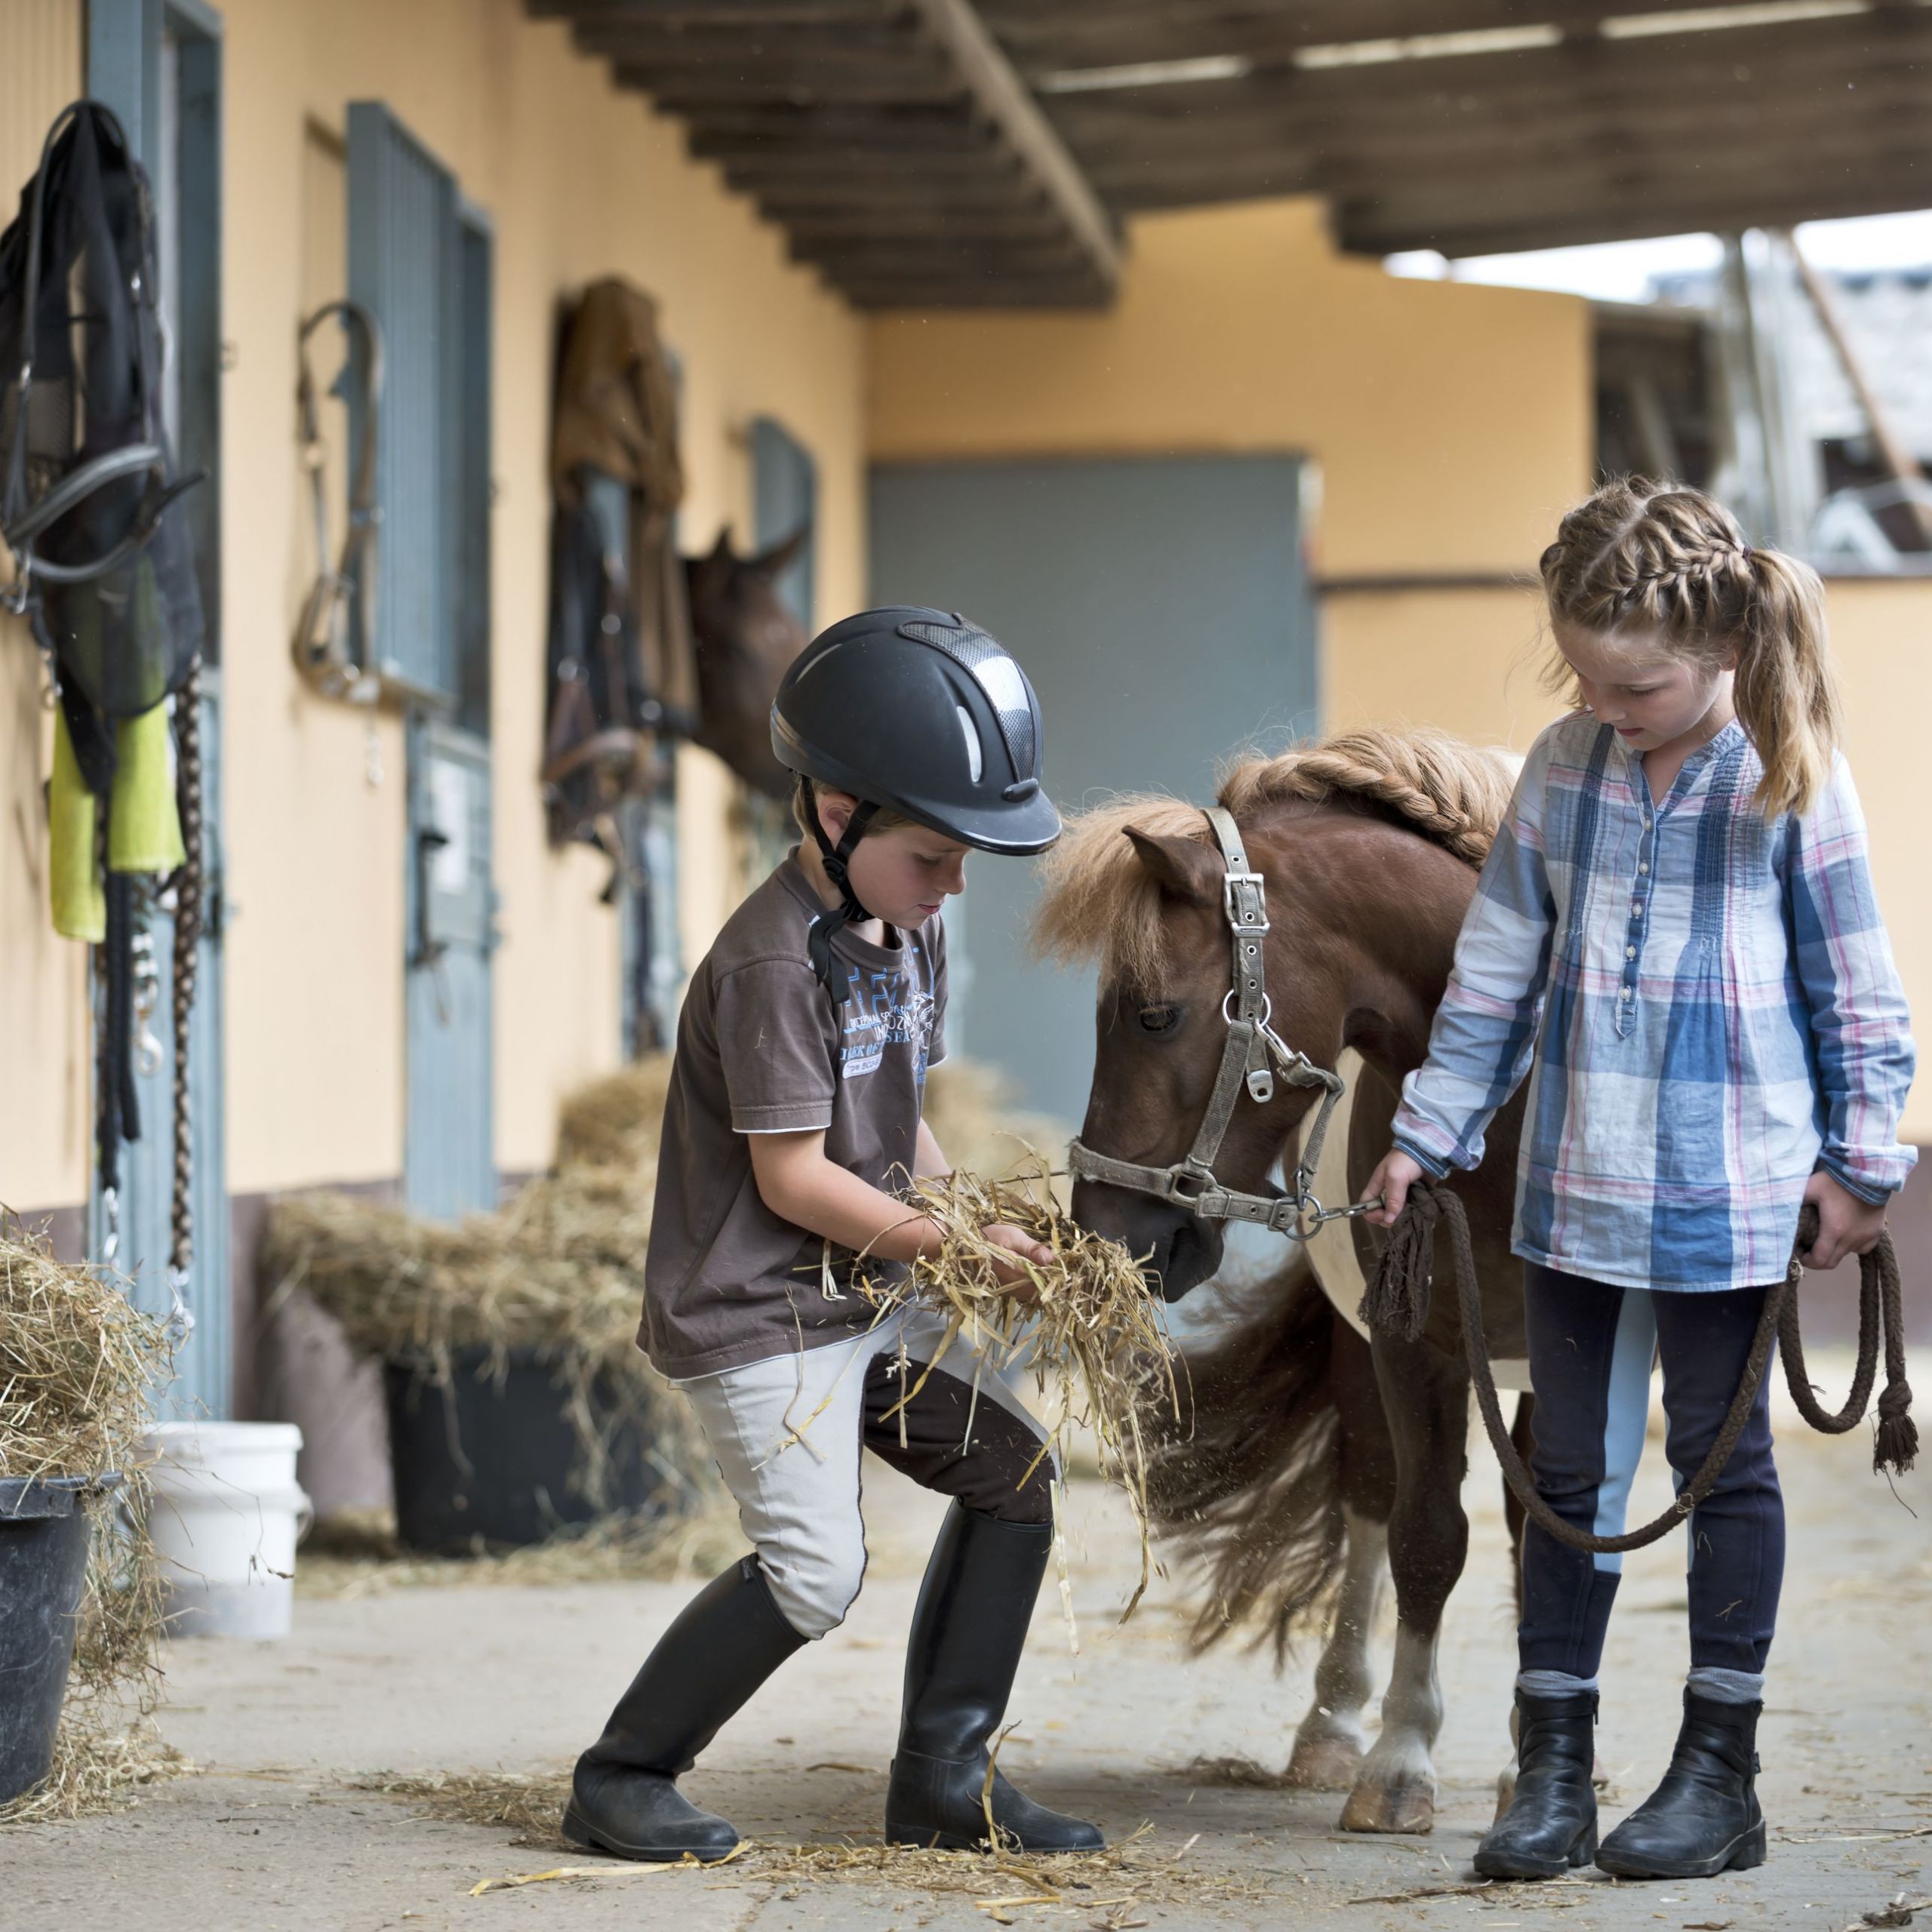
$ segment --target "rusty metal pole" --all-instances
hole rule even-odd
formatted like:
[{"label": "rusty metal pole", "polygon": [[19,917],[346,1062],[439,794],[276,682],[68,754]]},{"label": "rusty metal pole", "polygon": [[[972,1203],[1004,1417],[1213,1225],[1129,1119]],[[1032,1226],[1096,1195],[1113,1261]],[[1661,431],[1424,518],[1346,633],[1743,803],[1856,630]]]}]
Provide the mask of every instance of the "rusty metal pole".
[{"label": "rusty metal pole", "polygon": [[1806,292],[1838,355],[1886,468],[1904,489],[1906,500],[1927,549],[1932,549],[1932,494],[1927,492],[1927,478],[1916,457],[1904,440],[1866,374],[1863,362],[1851,340],[1835,295],[1826,281],[1807,260],[1792,232],[1783,232]]}]

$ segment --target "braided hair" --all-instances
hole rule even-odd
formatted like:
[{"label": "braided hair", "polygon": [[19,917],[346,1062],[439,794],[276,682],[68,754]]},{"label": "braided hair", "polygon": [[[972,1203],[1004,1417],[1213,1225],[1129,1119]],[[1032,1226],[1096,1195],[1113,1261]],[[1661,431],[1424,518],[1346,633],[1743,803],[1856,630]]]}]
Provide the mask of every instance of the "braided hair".
[{"label": "braided hair", "polygon": [[[1798,559],[1749,544],[1730,511],[1703,492],[1627,478],[1611,481],[1564,517],[1555,540],[1543,552],[1540,568],[1553,625],[1595,638],[1661,648],[1709,671],[1734,665],[1736,712],[1764,767],[1757,801],[1768,816],[1809,809],[1823,789],[1842,734],[1841,706],[1829,651],[1823,586],[1815,572]],[[1560,684],[1570,675],[1560,659],[1553,668]]]}]

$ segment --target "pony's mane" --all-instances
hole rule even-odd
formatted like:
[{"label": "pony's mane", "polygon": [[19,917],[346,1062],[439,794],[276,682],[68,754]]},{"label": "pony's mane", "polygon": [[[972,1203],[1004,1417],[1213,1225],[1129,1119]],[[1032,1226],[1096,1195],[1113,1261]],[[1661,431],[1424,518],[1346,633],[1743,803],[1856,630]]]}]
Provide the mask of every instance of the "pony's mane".
[{"label": "pony's mane", "polygon": [[[1294,748],[1275,755],[1240,757],[1222,771],[1217,800],[1239,821],[1251,821],[1278,803],[1346,799],[1380,813],[1475,866],[1485,858],[1513,786],[1507,756],[1426,728],[1352,731]],[[1044,860],[1045,892],[1033,918],[1032,941],[1039,954],[1066,962],[1097,958],[1107,977],[1144,990],[1156,985],[1163,962],[1158,888],[1123,835],[1129,826],[1152,835],[1213,842],[1200,808],[1164,793],[1122,795],[1069,819],[1064,835]]]}]

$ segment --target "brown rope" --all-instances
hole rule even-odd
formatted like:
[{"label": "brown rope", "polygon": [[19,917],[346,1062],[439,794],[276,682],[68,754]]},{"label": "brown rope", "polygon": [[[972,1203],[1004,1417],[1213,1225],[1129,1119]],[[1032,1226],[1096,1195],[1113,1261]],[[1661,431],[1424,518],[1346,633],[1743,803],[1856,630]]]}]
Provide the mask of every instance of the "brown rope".
[{"label": "brown rope", "polygon": [[1918,1451],[1904,1352],[1901,1278],[1888,1233],[1861,1260],[1860,1358],[1846,1406],[1835,1414],[1823,1408],[1806,1376],[1795,1288],[1804,1271],[1801,1257],[1817,1235],[1816,1210],[1805,1208],[1787,1276],[1769,1289],[1738,1389],[1703,1464],[1662,1514],[1638,1529],[1609,1537],[1580,1531],[1558,1515],[1539,1493],[1503,1419],[1484,1331],[1481,1295],[1465,1208],[1450,1189],[1420,1181],[1413,1186],[1360,1309],[1363,1319],[1376,1332],[1418,1340],[1428,1319],[1435,1237],[1439,1226],[1448,1234],[1469,1370],[1489,1438],[1509,1487],[1530,1518],[1564,1546],[1590,1554],[1629,1552],[1660,1540],[1710,1496],[1748,1423],[1774,1346],[1781,1341],[1787,1382],[1802,1417],[1824,1433],[1845,1433],[1865,1419],[1882,1338],[1888,1380],[1879,1400],[1874,1469],[1909,1471]]},{"label": "brown rope", "polygon": [[175,722],[179,755],[177,795],[186,857],[170,881],[174,894],[172,975],[173,1067],[173,1189],[171,1220],[170,1267],[182,1292],[193,1259],[193,1142],[190,1098],[192,1017],[195,994],[203,909],[203,777],[199,729],[200,659],[197,657],[176,697]]}]

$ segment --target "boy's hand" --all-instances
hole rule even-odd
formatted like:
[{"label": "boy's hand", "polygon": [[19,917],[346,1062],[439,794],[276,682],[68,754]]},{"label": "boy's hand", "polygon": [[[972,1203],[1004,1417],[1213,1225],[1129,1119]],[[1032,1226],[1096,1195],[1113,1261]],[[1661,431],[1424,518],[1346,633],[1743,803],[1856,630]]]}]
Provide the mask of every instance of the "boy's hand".
[{"label": "boy's hand", "polygon": [[1382,1206],[1371,1210],[1364,1218],[1377,1225],[1386,1227],[1392,1226],[1404,1207],[1409,1189],[1418,1180],[1426,1177],[1426,1171],[1411,1157],[1398,1149],[1392,1149],[1384,1157],[1366,1184],[1359,1199],[1368,1202],[1381,1195]]},{"label": "boy's hand", "polygon": [[1867,1203],[1853,1194],[1823,1170],[1814,1172],[1806,1186],[1804,1200],[1817,1207],[1819,1217],[1818,1236],[1801,1257],[1807,1269],[1829,1271],[1848,1255],[1863,1255],[1875,1246],[1884,1226],[1886,1207]]},{"label": "boy's hand", "polygon": [[[1051,1248],[1032,1238],[1016,1226],[1004,1223],[987,1224],[981,1231],[986,1240],[1024,1260],[1041,1267],[1051,1265],[1054,1257]],[[1037,1291],[1031,1278],[1017,1261],[1010,1264],[996,1256],[992,1263],[1001,1284],[1023,1303],[1037,1300]]]}]

